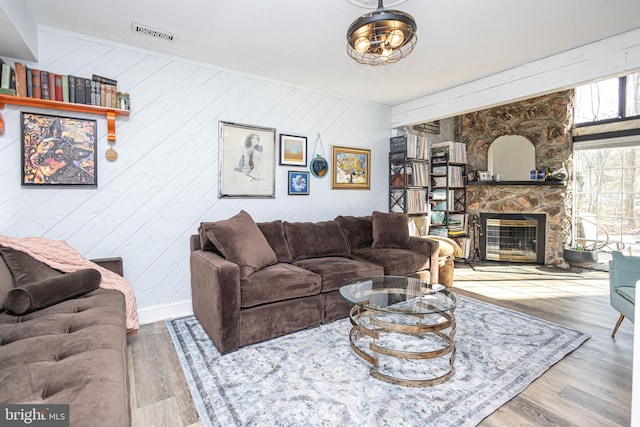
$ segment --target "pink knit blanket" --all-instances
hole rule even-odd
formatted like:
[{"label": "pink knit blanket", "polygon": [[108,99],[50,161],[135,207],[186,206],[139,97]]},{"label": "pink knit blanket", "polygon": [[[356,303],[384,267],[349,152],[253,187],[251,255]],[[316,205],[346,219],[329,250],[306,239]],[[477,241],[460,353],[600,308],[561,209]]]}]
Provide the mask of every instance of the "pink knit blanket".
[{"label": "pink knit blanket", "polygon": [[67,273],[89,268],[93,268],[99,271],[102,277],[100,287],[117,290],[124,294],[126,307],[126,323],[129,334],[139,330],[139,324],[135,296],[131,285],[125,278],[88,260],[76,250],[64,241],[38,237],[12,238],[0,234],[0,244],[23,252],[55,269]]}]

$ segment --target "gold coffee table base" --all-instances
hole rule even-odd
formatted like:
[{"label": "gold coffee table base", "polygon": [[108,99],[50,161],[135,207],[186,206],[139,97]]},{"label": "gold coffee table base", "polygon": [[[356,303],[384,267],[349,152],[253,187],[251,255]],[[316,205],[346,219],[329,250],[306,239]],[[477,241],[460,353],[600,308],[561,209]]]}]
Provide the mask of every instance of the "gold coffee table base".
[{"label": "gold coffee table base", "polygon": [[[354,352],[373,366],[370,370],[370,375],[375,378],[389,383],[403,386],[416,387],[434,386],[446,382],[454,375],[455,344],[454,339],[456,327],[453,308],[448,312],[441,312],[437,314],[446,320],[435,324],[424,324],[425,315],[397,313],[400,315],[416,318],[417,324],[400,324],[382,320],[375,316],[379,314],[374,310],[363,310],[359,305],[355,305],[350,312],[350,319],[352,326],[349,336],[350,345]],[[419,360],[432,359],[449,356],[449,370],[442,375],[431,378],[399,378],[379,372],[379,354],[403,360]],[[440,338],[445,345],[439,349],[424,351],[408,351],[400,349],[385,347],[377,342],[384,333],[404,334],[420,338],[432,334]],[[357,346],[356,341],[369,336],[373,341],[369,345],[370,353]],[[365,326],[362,322],[363,318],[367,318],[369,327]]]}]

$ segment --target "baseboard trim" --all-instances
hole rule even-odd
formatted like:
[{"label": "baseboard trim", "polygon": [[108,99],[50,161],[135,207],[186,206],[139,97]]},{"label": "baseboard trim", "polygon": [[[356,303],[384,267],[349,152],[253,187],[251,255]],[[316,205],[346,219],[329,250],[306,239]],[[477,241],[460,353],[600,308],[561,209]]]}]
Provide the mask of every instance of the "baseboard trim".
[{"label": "baseboard trim", "polygon": [[193,314],[192,301],[188,300],[186,301],[156,306],[140,309],[138,311],[139,323],[142,325],[173,318],[185,316]]}]

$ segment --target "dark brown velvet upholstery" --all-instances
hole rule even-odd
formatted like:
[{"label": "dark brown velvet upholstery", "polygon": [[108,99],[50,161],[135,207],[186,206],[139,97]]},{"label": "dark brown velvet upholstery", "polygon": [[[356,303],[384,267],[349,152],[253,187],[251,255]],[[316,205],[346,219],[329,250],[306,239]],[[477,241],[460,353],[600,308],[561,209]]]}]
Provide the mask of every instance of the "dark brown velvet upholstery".
[{"label": "dark brown velvet upholstery", "polygon": [[273,338],[321,324],[323,310],[320,295],[290,299],[256,307],[240,310],[240,340],[239,345],[243,346]]},{"label": "dark brown velvet upholstery", "polygon": [[289,263],[293,261],[287,242],[285,234],[283,222],[279,220],[269,222],[265,222],[257,223],[257,225],[263,234],[276,255],[278,262]]},{"label": "dark brown velvet upholstery", "polygon": [[4,302],[7,294],[14,286],[13,277],[2,257],[0,255],[0,312],[4,311]]},{"label": "dark brown velvet upholstery", "polygon": [[44,263],[37,260],[25,253],[11,248],[0,246],[0,253],[12,274],[15,286],[19,286],[45,279],[59,276],[63,273],[50,267]]},{"label": "dark brown velvet upholstery", "polygon": [[[403,226],[408,235],[404,247],[371,250],[373,239],[373,217],[337,217],[334,221],[316,222],[283,222],[285,240],[293,260],[289,265],[286,253],[279,253],[278,248],[282,243],[277,222],[258,224],[273,251],[278,254],[279,263],[263,268],[247,278],[241,279],[239,266],[218,254],[200,249],[200,236],[192,236],[190,240],[191,259],[192,302],[195,315],[220,352],[224,355],[242,346],[265,340],[347,316],[352,305],[340,296],[339,289],[345,282],[356,277],[379,276],[386,274],[402,275],[417,274],[430,283],[437,283],[438,269],[427,270],[432,265],[437,266],[438,247],[423,239],[409,237],[406,220]],[[351,258],[351,248],[355,248],[354,253],[375,254],[372,262],[363,257]],[[393,222],[386,225],[392,228],[399,224]]]},{"label": "dark brown velvet upholstery", "polygon": [[101,280],[101,273],[94,269],[87,269],[65,274],[16,287],[9,292],[5,301],[5,307],[8,312],[15,315],[23,315],[80,296],[97,289]]},{"label": "dark brown velvet upholstery", "polygon": [[339,216],[334,219],[339,223],[342,230],[348,242],[351,251],[366,247],[371,247],[373,242],[372,225],[372,216],[357,217],[353,216]]},{"label": "dark brown velvet upholstery", "polygon": [[269,265],[275,264],[277,260],[276,255],[264,236],[251,217],[247,212],[242,211],[230,219],[207,223],[201,225],[207,238],[211,241],[224,258],[239,265],[242,279]]},{"label": "dark brown velvet upholstery", "polygon": [[373,213],[372,227],[373,239],[372,247],[375,249],[392,248],[407,248],[409,243],[409,236],[408,223],[409,217],[407,214],[391,213],[386,213],[375,211]]},{"label": "dark brown velvet upholstery", "polygon": [[121,427],[130,426],[129,390],[127,378],[125,302],[123,294],[117,291],[100,288],[86,294],[22,316],[15,316],[5,312],[0,312],[0,403],[70,404],[70,426]]},{"label": "dark brown velvet upholstery", "polygon": [[241,280],[241,307],[246,308],[278,301],[320,294],[322,280],[320,276],[311,272],[286,263],[280,263],[267,267],[259,271],[245,279]]},{"label": "dark brown velvet upholstery", "polygon": [[383,267],[368,262],[358,261],[342,257],[326,257],[322,258],[313,258],[295,261],[294,265],[322,276],[322,282],[321,293],[337,290],[347,281],[355,277],[374,276],[383,275]]},{"label": "dark brown velvet upholstery", "polygon": [[284,225],[285,233],[293,261],[309,258],[314,258],[330,256],[339,256],[350,257],[350,252],[348,244],[338,222],[334,221],[326,221],[313,223],[309,222],[286,222],[285,220]]}]

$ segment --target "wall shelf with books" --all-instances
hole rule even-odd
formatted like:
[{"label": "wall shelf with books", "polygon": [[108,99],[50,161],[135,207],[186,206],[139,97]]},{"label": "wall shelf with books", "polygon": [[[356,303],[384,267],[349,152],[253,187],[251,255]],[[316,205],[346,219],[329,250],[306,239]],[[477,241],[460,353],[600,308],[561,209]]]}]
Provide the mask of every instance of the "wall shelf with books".
[{"label": "wall shelf with books", "polygon": [[103,115],[107,118],[108,141],[115,142],[116,138],[115,123],[115,118],[119,116],[129,116],[131,110],[127,110],[90,105],[65,102],[61,101],[46,100],[42,99],[0,94],[0,109],[3,109],[5,104],[20,105],[39,108],[69,111],[93,114]]}]

